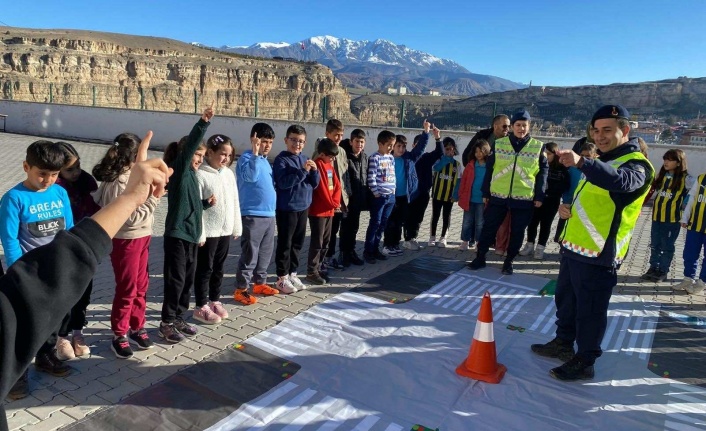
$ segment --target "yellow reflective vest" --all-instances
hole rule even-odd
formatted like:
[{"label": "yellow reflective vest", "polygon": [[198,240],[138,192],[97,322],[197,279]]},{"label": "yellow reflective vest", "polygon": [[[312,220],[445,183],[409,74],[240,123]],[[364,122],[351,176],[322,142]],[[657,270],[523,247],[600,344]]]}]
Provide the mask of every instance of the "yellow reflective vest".
[{"label": "yellow reflective vest", "polygon": [[[596,258],[603,253],[606,245],[611,237],[615,236],[614,246],[615,262],[619,264],[623,261],[628,249],[634,227],[639,216],[644,199],[648,192],[654,170],[651,168],[651,175],[647,178],[642,193],[620,211],[618,211],[609,191],[594,185],[584,178],[578,184],[571,209],[571,217],[567,221],[562,242],[563,247],[578,254],[591,258]],[[630,161],[639,160],[645,161],[652,167],[648,159],[639,152],[631,152],[607,163],[617,169],[623,164]],[[619,224],[616,232],[611,232],[611,227],[619,218]]]},{"label": "yellow reflective vest", "polygon": [[543,146],[542,142],[531,138],[520,152],[516,152],[512,146],[509,137],[504,137],[495,141],[495,160],[490,185],[491,196],[504,199],[509,198],[526,201],[533,201],[536,177],[540,170],[539,160]]}]

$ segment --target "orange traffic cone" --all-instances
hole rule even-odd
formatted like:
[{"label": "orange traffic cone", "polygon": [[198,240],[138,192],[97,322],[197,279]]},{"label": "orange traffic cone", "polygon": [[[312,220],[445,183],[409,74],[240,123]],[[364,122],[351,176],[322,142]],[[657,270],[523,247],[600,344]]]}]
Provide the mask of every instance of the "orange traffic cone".
[{"label": "orange traffic cone", "polygon": [[499,383],[507,370],[505,366],[497,362],[495,340],[494,342],[492,307],[489,293],[487,291],[482,299],[480,311],[478,317],[473,339],[467,359],[462,364],[457,367],[456,371],[459,375],[490,383]]}]

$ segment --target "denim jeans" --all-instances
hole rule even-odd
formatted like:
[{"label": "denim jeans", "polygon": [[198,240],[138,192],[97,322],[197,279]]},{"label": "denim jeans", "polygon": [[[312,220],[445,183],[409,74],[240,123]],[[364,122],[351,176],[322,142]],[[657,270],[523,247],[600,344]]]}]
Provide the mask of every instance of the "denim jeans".
[{"label": "denim jeans", "polygon": [[464,211],[461,234],[461,241],[468,241],[472,243],[479,241],[484,220],[483,213],[485,205],[482,203],[471,203],[470,206],[469,211]]},{"label": "denim jeans", "polygon": [[650,244],[651,252],[649,261],[650,267],[668,272],[675,252],[675,243],[681,228],[678,222],[671,223],[667,222],[659,222],[653,221],[651,227],[651,240]]},{"label": "denim jeans", "polygon": [[395,194],[389,194],[391,195],[377,197],[373,199],[370,211],[370,219],[368,228],[366,232],[365,249],[365,253],[375,253],[375,251],[379,249],[379,244],[386,226],[389,217],[395,204]]}]

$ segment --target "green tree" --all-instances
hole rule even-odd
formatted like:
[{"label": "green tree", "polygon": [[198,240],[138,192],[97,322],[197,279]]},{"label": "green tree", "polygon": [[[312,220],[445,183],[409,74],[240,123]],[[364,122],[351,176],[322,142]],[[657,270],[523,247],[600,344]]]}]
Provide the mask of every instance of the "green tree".
[{"label": "green tree", "polygon": [[662,142],[667,142],[673,140],[675,136],[671,129],[672,128],[667,128],[660,133],[659,140]]}]

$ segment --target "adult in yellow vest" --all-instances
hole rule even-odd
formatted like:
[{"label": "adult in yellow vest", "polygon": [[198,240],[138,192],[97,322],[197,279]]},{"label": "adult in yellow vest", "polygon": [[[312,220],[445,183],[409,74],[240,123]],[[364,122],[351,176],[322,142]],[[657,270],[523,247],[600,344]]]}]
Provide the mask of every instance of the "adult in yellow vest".
[{"label": "adult in yellow vest", "polygon": [[508,275],[513,273],[512,261],[518,253],[524,238],[525,231],[532,218],[534,208],[542,205],[548,170],[548,164],[544,144],[529,135],[531,118],[527,110],[520,110],[511,117],[512,134],[495,140],[493,151],[486,161],[486,174],[481,190],[487,206],[484,213],[484,223],[479,242],[477,256],[468,266],[472,271],[486,267],[486,254],[508,212],[510,213],[510,238],[506,256],[501,273]]},{"label": "adult in yellow vest", "polygon": [[[551,370],[550,374],[559,380],[570,381],[594,378],[594,362],[603,353],[600,346],[606,329],[608,308],[613,288],[617,283],[617,271],[626,254],[634,227],[640,212],[640,208],[654,177],[654,170],[649,161],[643,156],[637,138],[629,139],[629,112],[621,105],[607,105],[599,109],[591,120],[592,134],[600,155],[598,159],[587,159],[570,150],[557,152],[561,163],[568,167],[576,166],[585,176],[576,189],[571,207],[560,207],[560,217],[568,220],[561,235],[561,259],[555,297],[557,310],[556,337],[546,344],[532,344],[531,350],[541,356],[561,359],[564,364]],[[574,352],[574,341],[577,347]]]}]

